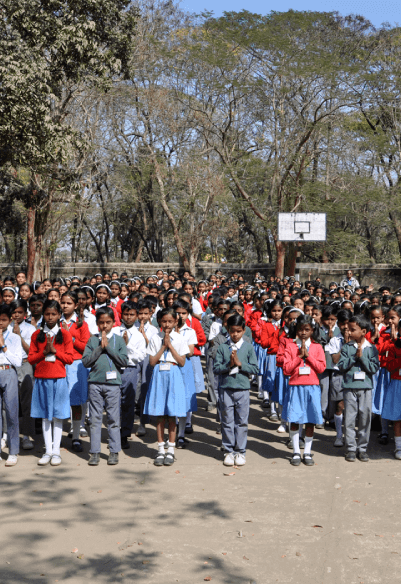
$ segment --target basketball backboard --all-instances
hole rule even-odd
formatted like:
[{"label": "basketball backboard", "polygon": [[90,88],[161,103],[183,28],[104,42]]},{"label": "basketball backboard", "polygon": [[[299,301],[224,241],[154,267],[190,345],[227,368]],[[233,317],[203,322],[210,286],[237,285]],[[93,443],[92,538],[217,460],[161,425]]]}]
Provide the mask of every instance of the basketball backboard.
[{"label": "basketball backboard", "polygon": [[302,242],[311,241],[326,241],[326,213],[278,213],[278,241],[285,241]]}]

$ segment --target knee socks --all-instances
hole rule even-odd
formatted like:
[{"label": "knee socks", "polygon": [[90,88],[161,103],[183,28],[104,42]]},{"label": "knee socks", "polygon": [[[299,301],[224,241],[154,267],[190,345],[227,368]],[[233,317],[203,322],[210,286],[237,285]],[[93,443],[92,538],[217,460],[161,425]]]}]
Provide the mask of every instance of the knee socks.
[{"label": "knee socks", "polygon": [[293,451],[295,455],[297,453],[300,454],[299,439],[299,429],[294,431],[290,429],[289,434],[290,438],[292,441],[293,447]]},{"label": "knee socks", "polygon": [[80,434],[81,420],[73,420],[72,423],[72,427],[73,433],[72,440],[79,440]]},{"label": "knee socks", "polygon": [[311,453],[311,449],[313,438],[314,437],[307,437],[306,435],[305,440],[304,456],[305,455],[310,455]]},{"label": "knee socks", "polygon": [[186,417],[179,417],[178,420],[178,437],[179,437],[183,438],[185,433]]},{"label": "knee socks", "polygon": [[258,388],[259,396],[262,396],[263,392],[262,389],[262,385],[263,379],[261,375],[258,375],[257,378],[258,384]]},{"label": "knee socks", "polygon": [[192,424],[192,413],[190,410],[187,414],[186,419],[186,425],[189,426]]},{"label": "knee socks", "polygon": [[52,450],[53,455],[60,455],[60,447],[62,435],[62,430],[63,424],[62,420],[55,418],[53,418],[53,452]]},{"label": "knee socks", "polygon": [[47,455],[51,456],[53,451],[52,446],[52,428],[51,421],[47,419],[42,419],[42,428],[45,445],[46,453]]}]

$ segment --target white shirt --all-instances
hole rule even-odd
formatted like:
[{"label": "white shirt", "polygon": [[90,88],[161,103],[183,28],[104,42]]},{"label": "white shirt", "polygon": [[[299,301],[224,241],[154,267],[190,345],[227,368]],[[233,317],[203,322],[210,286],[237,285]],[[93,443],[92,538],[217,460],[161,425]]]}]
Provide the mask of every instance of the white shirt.
[{"label": "white shirt", "polygon": [[[31,338],[36,329],[33,325],[30,324],[23,320],[19,325],[20,333],[21,333],[21,337],[29,347],[31,342]],[[23,348],[21,342],[22,355],[22,359],[27,359],[28,355]],[[14,334],[13,331],[14,324],[12,322],[7,329]]]},{"label": "white shirt", "polygon": [[[146,322],[144,326],[144,330],[149,343],[153,336],[159,332],[158,329],[149,322]],[[141,322],[140,324],[138,321],[135,323],[135,327],[139,330]]]},{"label": "white shirt", "polygon": [[191,328],[186,324],[185,323],[181,329],[180,328],[179,334],[183,336],[185,340],[188,345],[196,345],[198,341],[197,336],[195,330]]},{"label": "white shirt", "polygon": [[99,332],[98,327],[96,323],[96,318],[88,309],[84,309],[84,319],[87,324],[88,324],[89,332],[93,335],[97,334]]},{"label": "white shirt", "polygon": [[[332,337],[328,343],[325,347],[325,351],[327,351],[330,355],[337,354],[340,352],[344,343],[344,339],[342,335],[340,335],[336,337]],[[334,370],[338,370],[338,366],[333,363]]]},{"label": "white shirt", "polygon": [[198,315],[202,315],[203,313],[202,307],[200,303],[197,299],[193,298],[192,299],[191,304],[193,313]]},{"label": "white shirt", "polygon": [[[293,341],[298,345],[299,349],[302,345],[302,343],[301,339],[297,338]],[[309,349],[309,348],[311,344],[311,340],[310,338],[306,340],[305,343],[306,348]]]},{"label": "white shirt", "polygon": [[7,348],[7,351],[0,350],[0,365],[11,365],[15,367],[20,367],[22,364],[22,347],[21,340],[19,336],[7,330],[3,334],[4,342]]},{"label": "white shirt", "polygon": [[128,329],[127,328],[123,322],[120,328],[119,326],[119,335],[122,336],[126,330],[129,340],[127,345],[128,363],[129,366],[136,366],[145,359],[147,352],[146,346],[146,342],[143,336],[134,325]]},{"label": "white shirt", "polygon": [[[365,339],[363,343],[362,344],[362,352],[366,347],[370,347],[371,345],[371,343],[370,343]],[[358,343],[356,342],[354,342],[353,345],[357,350],[358,348]]]},{"label": "white shirt", "polygon": [[55,337],[60,329],[60,328],[57,324],[51,329],[49,329],[47,325],[46,323],[43,329],[43,330],[47,336],[48,334],[52,337]]},{"label": "white shirt", "polygon": [[219,332],[220,333],[222,326],[222,320],[220,319],[216,319],[212,324],[210,328],[209,335],[209,340],[211,340],[218,336]]},{"label": "white shirt", "polygon": [[[173,330],[170,334],[172,345],[179,355],[182,356],[189,354],[190,352],[188,345],[184,338],[178,333]],[[165,334],[162,330],[155,335],[154,335],[149,342],[147,353],[151,356],[155,356],[159,351],[162,347]],[[167,361],[177,363],[177,362],[169,350],[167,354],[163,354],[160,359],[162,361]]]},{"label": "white shirt", "polygon": [[233,342],[230,337],[230,346],[234,351],[234,349],[239,350],[244,342],[243,338],[240,339],[237,343],[233,343]]}]

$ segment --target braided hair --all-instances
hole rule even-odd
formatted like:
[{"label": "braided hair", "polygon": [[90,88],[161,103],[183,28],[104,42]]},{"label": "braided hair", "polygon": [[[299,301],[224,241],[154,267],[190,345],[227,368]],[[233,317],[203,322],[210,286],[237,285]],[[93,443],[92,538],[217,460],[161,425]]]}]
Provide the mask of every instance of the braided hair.
[{"label": "braided hair", "polygon": [[[43,306],[43,310],[42,314],[44,315],[45,311],[49,308],[51,309],[55,309],[61,317],[61,308],[59,303],[55,300],[46,300]],[[42,342],[46,341],[46,336],[44,331],[44,327],[46,324],[44,317],[43,317],[41,325],[39,334],[37,338],[38,342]],[[56,344],[63,344],[63,336],[61,326],[56,334],[55,341]],[[56,325],[60,325],[60,320],[59,318]]]}]

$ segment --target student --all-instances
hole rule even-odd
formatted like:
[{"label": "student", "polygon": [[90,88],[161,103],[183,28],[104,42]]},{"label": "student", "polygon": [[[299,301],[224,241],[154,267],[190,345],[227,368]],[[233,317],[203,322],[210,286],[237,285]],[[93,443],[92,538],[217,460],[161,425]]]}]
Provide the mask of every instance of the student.
[{"label": "student", "polygon": [[146,357],[147,351],[147,344],[144,336],[135,325],[138,317],[138,312],[137,305],[129,301],[121,304],[121,319],[120,334],[127,345],[128,364],[122,373],[121,394],[121,445],[122,449],[127,449],[130,447],[128,439],[131,436],[134,423],[139,367]]},{"label": "student", "polygon": [[25,282],[25,283],[20,286],[19,291],[19,298],[28,302],[31,297],[33,293],[33,289],[31,285]]},{"label": "student", "polygon": [[[257,378],[258,388],[258,397],[263,400],[262,405],[263,408],[270,408],[270,403],[268,394],[264,395],[263,390],[263,377],[265,370],[267,355],[266,349],[261,347],[260,340],[260,330],[262,326],[262,317],[267,321],[267,317],[263,317],[263,310],[264,302],[263,304],[264,293],[257,293],[253,295],[253,308],[247,313],[245,313],[245,319],[252,331],[253,341],[253,346],[258,360],[259,370]],[[274,300],[267,300],[267,305]]]},{"label": "student", "polygon": [[116,310],[121,321],[121,305],[123,304],[123,300],[120,297],[121,289],[121,285],[119,281],[115,280],[113,280],[110,284],[110,306],[111,306],[116,309]]},{"label": "student", "polygon": [[[220,333],[222,325],[222,316],[229,308],[229,302],[219,298],[216,298],[212,305],[213,314],[208,321],[205,322],[203,326],[205,334],[208,339],[209,347],[212,347],[214,343],[213,339]],[[208,402],[207,411],[213,411],[217,406],[219,397],[218,393],[217,380],[214,375],[213,364],[213,359],[211,359],[207,349],[206,352],[206,365],[208,394]],[[207,333],[208,324],[210,324],[210,330],[208,334]]]},{"label": "student", "polygon": [[45,296],[41,294],[34,294],[30,297],[29,304],[29,308],[31,315],[26,319],[28,323],[33,325],[36,329],[40,327],[42,323],[43,306],[46,300],[47,300]]},{"label": "student", "polygon": [[[22,349],[20,337],[9,330],[12,316],[12,309],[10,305],[1,303],[0,308],[0,436],[8,443],[9,449],[9,453],[5,465],[8,466],[13,466],[18,463],[19,443],[19,413],[18,390],[18,383],[17,374],[14,368],[21,368],[22,360]],[[2,411],[4,407],[7,426],[7,434],[3,434]]]},{"label": "student", "polygon": [[388,354],[386,360],[386,367],[392,377],[384,396],[382,410],[382,415],[384,419],[393,421],[394,428],[395,450],[394,456],[397,460],[401,460],[401,340],[400,336],[401,330],[401,319],[398,323],[397,337],[388,344]]},{"label": "student", "polygon": [[[350,342],[343,345],[338,366],[340,373],[344,375],[343,388],[345,408],[345,442],[347,450],[345,459],[350,462],[355,461],[357,454],[360,461],[367,462],[369,458],[366,451],[369,441],[371,420],[373,376],[379,368],[378,350],[367,341],[365,337],[369,329],[370,325],[366,317],[362,315],[352,316],[349,321],[348,326],[350,338]],[[358,415],[358,438],[356,441],[355,423]]]},{"label": "student", "polygon": [[[175,330],[180,321],[176,312],[173,308],[165,308],[159,312],[159,321],[162,331],[152,337],[149,343],[148,351],[150,365],[154,368],[144,407],[144,414],[158,417],[157,426],[158,452],[154,462],[155,466],[171,466],[174,462],[174,451],[176,435],[176,417],[186,417],[186,399],[185,388],[182,375],[178,367],[184,367],[186,357],[190,352],[188,345],[183,337]],[[166,416],[168,420],[168,449],[166,454],[164,443],[164,429]]]},{"label": "student", "polygon": [[112,310],[114,314],[115,326],[120,326],[120,319],[117,311],[114,307],[110,305],[110,289],[108,285],[104,283],[96,285],[95,298],[95,302],[94,307],[92,304],[92,314],[96,314],[97,310],[102,307],[106,307],[110,306]]},{"label": "student", "polygon": [[330,399],[335,405],[334,419],[336,432],[336,438],[334,442],[334,447],[340,447],[344,446],[344,440],[342,427],[344,406],[344,397],[342,387],[343,377],[338,368],[337,364],[341,356],[341,352],[342,346],[350,341],[348,326],[349,321],[352,317],[352,313],[348,310],[343,309],[337,313],[337,323],[340,330],[340,334],[331,338],[325,348],[325,354],[330,353],[333,365],[333,369],[330,386]]},{"label": "student", "polygon": [[96,323],[96,319],[95,315],[93,315],[91,311],[87,309],[87,295],[84,287],[76,290],[75,293],[77,294],[78,304],[78,308],[77,310],[80,315],[82,314],[84,320],[88,327],[90,334],[98,334],[98,328]]},{"label": "student", "polygon": [[12,322],[10,325],[9,330],[20,338],[22,351],[22,362],[20,366],[16,368],[18,380],[19,399],[21,410],[22,422],[20,426],[20,431],[22,435],[21,445],[24,450],[31,450],[35,447],[30,439],[32,422],[31,415],[31,407],[33,384],[33,370],[32,366],[28,361],[28,355],[32,336],[36,329],[33,325],[28,324],[25,320],[27,313],[27,302],[23,300],[17,300],[11,303],[12,317]]},{"label": "student", "polygon": [[225,452],[223,465],[228,466],[243,466],[246,462],[246,451],[250,397],[250,376],[258,374],[258,364],[255,352],[251,344],[244,342],[243,337],[245,330],[245,319],[239,315],[233,315],[227,321],[227,328],[230,338],[218,347],[214,363],[214,373],[220,376],[219,395],[222,433],[222,443]]},{"label": "student", "polygon": [[13,287],[9,286],[5,286],[4,288],[3,286],[2,293],[3,303],[10,305],[17,297],[17,295],[16,291]]},{"label": "student", "polygon": [[31,412],[31,418],[42,418],[42,426],[46,452],[38,462],[41,467],[48,464],[55,466],[61,465],[60,448],[62,434],[63,420],[70,417],[70,405],[68,385],[66,379],[66,365],[71,365],[74,359],[73,352],[73,343],[71,334],[60,327],[61,308],[59,302],[47,299],[43,306],[43,318],[40,329],[32,335],[28,358],[29,363],[35,367],[34,375],[35,379],[32,397]]},{"label": "student", "polygon": [[72,364],[66,366],[67,380],[69,391],[70,403],[72,414],[72,450],[75,452],[82,452],[83,450],[80,438],[81,428],[86,431],[81,434],[87,434],[84,424],[86,405],[88,398],[88,371],[82,363],[82,356],[90,336],[89,327],[83,319],[83,311],[79,309],[78,297],[75,291],[68,290],[61,298],[61,302],[62,316],[60,320],[61,325],[64,329],[69,331],[73,339],[73,352],[74,360]]},{"label": "student", "polygon": [[268,301],[264,303],[263,308],[264,315],[267,320],[262,321],[258,340],[262,349],[266,350],[267,355],[266,360],[262,387],[264,400],[270,401],[270,411],[269,420],[275,422],[279,420],[276,410],[276,403],[279,404],[279,394],[275,390],[276,360],[276,356],[278,345],[271,342],[276,331],[280,330],[280,325],[283,308],[281,301],[277,300]]},{"label": "student", "polygon": [[[331,420],[333,409],[329,400],[331,379],[333,371],[333,362],[330,354],[326,349],[328,343],[333,336],[337,336],[340,334],[340,330],[336,323],[337,323],[336,312],[336,307],[332,305],[321,307],[321,314],[318,332],[319,335],[318,340],[322,346],[325,352],[326,362],[326,368],[319,377],[321,390],[321,402],[323,418],[327,421]],[[319,423],[318,428],[323,428],[324,424],[321,426]]]},{"label": "student", "polygon": [[110,452],[107,463],[109,466],[118,464],[118,454],[121,449],[120,420],[120,404],[121,368],[127,366],[128,362],[127,349],[124,339],[115,333],[115,314],[111,306],[103,306],[96,311],[96,320],[99,331],[97,335],[91,336],[87,344],[82,359],[83,366],[91,369],[88,378],[88,390],[91,419],[90,446],[90,458],[88,462],[89,466],[96,466],[100,463],[101,441],[101,431],[103,411],[106,408]]},{"label": "student", "polygon": [[314,462],[312,457],[311,450],[315,425],[322,423],[323,419],[321,411],[321,396],[318,376],[325,370],[326,362],[323,349],[317,341],[318,337],[317,329],[310,316],[300,316],[292,326],[289,334],[290,338],[295,338],[295,343],[286,343],[283,361],[283,374],[289,376],[289,397],[287,413],[290,426],[290,437],[293,447],[292,465],[299,466],[301,462],[299,442],[299,428],[300,424],[306,424],[305,437],[305,447],[303,461],[306,466],[313,466]]}]

